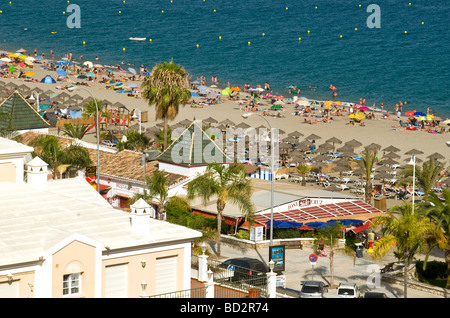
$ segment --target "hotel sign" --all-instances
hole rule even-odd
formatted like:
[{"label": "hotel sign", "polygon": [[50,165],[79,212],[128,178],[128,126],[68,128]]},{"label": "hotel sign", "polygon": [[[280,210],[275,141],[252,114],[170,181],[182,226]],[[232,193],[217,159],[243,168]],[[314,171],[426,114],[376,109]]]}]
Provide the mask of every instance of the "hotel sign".
[{"label": "hotel sign", "polygon": [[288,210],[296,209],[309,206],[312,205],[319,205],[324,203],[322,199],[312,199],[309,198],[305,199],[299,200],[288,205]]}]

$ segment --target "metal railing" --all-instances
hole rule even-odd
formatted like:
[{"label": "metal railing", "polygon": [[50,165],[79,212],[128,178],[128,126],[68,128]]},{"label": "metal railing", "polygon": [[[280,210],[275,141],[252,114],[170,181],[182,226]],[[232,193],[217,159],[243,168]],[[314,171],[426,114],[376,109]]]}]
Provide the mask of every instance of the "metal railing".
[{"label": "metal railing", "polygon": [[[267,274],[264,272],[257,271],[242,267],[237,266],[229,267],[225,267],[220,261],[208,259],[208,269],[213,272],[213,281],[218,284],[222,285],[241,292],[248,292],[257,288],[259,297],[268,297],[267,282]],[[198,268],[198,257],[194,254],[192,257],[192,268]]]},{"label": "metal railing", "polygon": [[185,290],[172,292],[155,295],[149,296],[149,298],[205,298],[206,296],[206,287],[201,287],[192,289]]}]

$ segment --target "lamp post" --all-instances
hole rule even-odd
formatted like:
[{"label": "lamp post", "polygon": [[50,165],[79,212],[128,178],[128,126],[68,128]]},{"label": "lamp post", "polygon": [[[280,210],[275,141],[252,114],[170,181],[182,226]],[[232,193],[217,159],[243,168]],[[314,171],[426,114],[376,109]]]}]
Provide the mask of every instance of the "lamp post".
[{"label": "lamp post", "polygon": [[[99,139],[100,139],[99,132],[99,122],[98,105],[96,100],[92,93],[88,90],[80,87],[78,88],[85,91],[93,98],[96,108],[96,129],[97,157],[97,164],[96,175],[97,173],[96,179],[97,191],[100,195],[100,160]],[[67,89],[71,92],[75,90],[76,89],[75,87],[71,87]]]},{"label": "lamp post", "polygon": [[272,174],[271,181],[271,187],[270,208],[270,246],[274,245],[273,244],[273,218],[274,196],[274,165],[275,161],[274,148],[274,134],[272,130],[272,127],[267,119],[261,115],[257,113],[245,113],[241,116],[244,118],[247,118],[253,115],[256,115],[264,119],[269,127],[271,134],[271,176]]},{"label": "lamp post", "polygon": [[416,159],[415,155],[412,155],[409,164],[413,165],[413,185],[412,202],[412,212],[414,215],[414,211],[415,195],[415,171]]}]

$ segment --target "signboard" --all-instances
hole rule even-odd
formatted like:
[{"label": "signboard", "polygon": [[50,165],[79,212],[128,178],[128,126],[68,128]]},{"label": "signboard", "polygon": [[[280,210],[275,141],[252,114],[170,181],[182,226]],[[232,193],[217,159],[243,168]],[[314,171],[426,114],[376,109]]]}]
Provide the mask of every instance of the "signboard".
[{"label": "signboard", "polygon": [[282,246],[270,246],[269,249],[269,260],[272,260],[274,263],[274,267],[273,271],[276,272],[281,272],[285,270],[285,247],[284,245]]},{"label": "signboard", "polygon": [[86,177],[95,177],[96,175],[96,168],[98,167],[94,166],[88,166],[90,167],[86,167]]},{"label": "signboard", "polygon": [[263,239],[263,231],[264,227],[256,227],[252,226],[250,230],[250,240],[255,241],[262,241]]},{"label": "signboard", "polygon": [[285,287],[286,285],[286,275],[277,275],[276,278],[276,287]]}]

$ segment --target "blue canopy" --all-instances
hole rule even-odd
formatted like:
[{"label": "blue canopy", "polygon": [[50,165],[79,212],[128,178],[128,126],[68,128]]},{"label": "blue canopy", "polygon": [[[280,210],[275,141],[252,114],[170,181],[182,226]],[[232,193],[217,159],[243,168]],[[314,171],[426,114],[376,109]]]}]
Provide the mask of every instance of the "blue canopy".
[{"label": "blue canopy", "polygon": [[42,80],[41,78],[41,83],[49,84],[53,84],[57,82],[49,75],[45,76]]},{"label": "blue canopy", "polygon": [[324,229],[322,228],[327,228],[328,226],[328,224],[324,222],[320,222],[317,221],[313,222],[305,223],[305,226],[316,229],[320,228]]},{"label": "blue canopy", "polygon": [[355,225],[365,222],[361,220],[351,219],[338,219],[336,220],[330,220],[326,222],[328,224],[332,226],[338,222],[340,222],[342,225],[347,226],[351,225]]},{"label": "blue canopy", "polygon": [[195,96],[198,97],[199,95],[199,94],[195,92],[191,92],[191,96]]},{"label": "blue canopy", "polygon": [[[273,220],[273,227],[276,228],[299,228],[303,225],[302,223],[286,221],[284,220]],[[266,225],[270,227],[270,220],[266,222]]]}]

